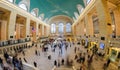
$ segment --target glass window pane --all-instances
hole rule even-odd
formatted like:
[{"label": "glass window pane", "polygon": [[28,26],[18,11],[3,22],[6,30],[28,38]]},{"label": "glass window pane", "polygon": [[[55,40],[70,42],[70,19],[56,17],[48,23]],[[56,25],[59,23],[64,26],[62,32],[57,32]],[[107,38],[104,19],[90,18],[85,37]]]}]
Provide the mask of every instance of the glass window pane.
[{"label": "glass window pane", "polygon": [[19,7],[27,11],[27,6],[24,4],[19,4]]},{"label": "glass window pane", "polygon": [[63,33],[64,31],[64,25],[65,24],[61,23],[58,25],[59,29],[58,28],[59,33]]},{"label": "glass window pane", "polygon": [[51,24],[51,33],[55,33],[56,31],[56,25],[55,24]]},{"label": "glass window pane", "polygon": [[89,4],[91,0],[87,0],[87,4]]},{"label": "glass window pane", "polygon": [[72,24],[68,23],[66,25],[66,32],[71,32],[71,25]]},{"label": "glass window pane", "polygon": [[36,11],[32,11],[31,13],[33,16],[37,16],[35,12]]},{"label": "glass window pane", "polygon": [[15,1],[13,0],[7,0],[12,3]]}]

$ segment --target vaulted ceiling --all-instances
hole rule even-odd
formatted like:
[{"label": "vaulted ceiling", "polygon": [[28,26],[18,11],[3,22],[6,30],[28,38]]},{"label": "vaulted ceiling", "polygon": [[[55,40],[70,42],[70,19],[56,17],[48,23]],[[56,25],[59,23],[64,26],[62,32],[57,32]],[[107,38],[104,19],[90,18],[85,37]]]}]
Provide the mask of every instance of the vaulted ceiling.
[{"label": "vaulted ceiling", "polygon": [[[30,0],[30,10],[29,10],[31,13],[32,9],[37,8],[39,9],[39,15],[42,14],[44,14],[44,18],[51,18],[52,16],[61,15],[65,15],[71,17],[71,18],[74,17],[74,12],[78,12],[77,7],[78,4],[82,5],[84,8],[84,4],[83,0]],[[21,0],[16,0],[17,5]]]}]

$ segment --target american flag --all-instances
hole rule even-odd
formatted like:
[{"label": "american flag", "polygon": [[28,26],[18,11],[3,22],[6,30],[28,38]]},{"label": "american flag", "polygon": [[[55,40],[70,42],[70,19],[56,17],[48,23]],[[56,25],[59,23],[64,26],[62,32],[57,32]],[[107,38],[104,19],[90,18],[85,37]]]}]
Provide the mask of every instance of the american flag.
[{"label": "american flag", "polygon": [[33,26],[32,28],[32,32],[36,32],[36,30]]}]

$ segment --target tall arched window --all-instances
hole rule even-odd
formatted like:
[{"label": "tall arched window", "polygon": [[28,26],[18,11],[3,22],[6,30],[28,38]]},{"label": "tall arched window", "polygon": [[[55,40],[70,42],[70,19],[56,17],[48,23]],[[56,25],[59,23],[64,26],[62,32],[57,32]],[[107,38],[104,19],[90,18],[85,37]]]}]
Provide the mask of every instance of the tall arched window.
[{"label": "tall arched window", "polygon": [[22,4],[19,4],[19,7],[27,11],[28,10],[26,5],[24,3],[20,3]]},{"label": "tall arched window", "polygon": [[81,10],[83,7],[79,4],[78,3],[77,7],[79,14],[81,14]]},{"label": "tall arched window", "polygon": [[38,16],[37,15],[35,11],[33,11],[30,13],[34,16]]},{"label": "tall arched window", "polygon": [[81,11],[80,12],[82,13],[84,9],[85,8],[81,8]]},{"label": "tall arched window", "polygon": [[67,33],[71,32],[71,25],[72,24],[68,23],[66,25],[66,31]]},{"label": "tall arched window", "polygon": [[89,4],[91,0],[87,0],[87,4]]},{"label": "tall arched window", "polygon": [[41,20],[42,20],[42,17],[41,16],[37,17]]},{"label": "tall arched window", "polygon": [[32,15],[36,17],[38,16],[39,10],[38,8],[34,8],[31,12]]},{"label": "tall arched window", "polygon": [[76,12],[74,12],[74,15],[77,20],[79,16],[80,15]]},{"label": "tall arched window", "polygon": [[64,31],[64,24],[63,23],[59,23],[58,28],[59,33],[63,33]]},{"label": "tall arched window", "polygon": [[9,2],[14,3],[14,0],[8,0]]},{"label": "tall arched window", "polygon": [[56,25],[55,24],[51,24],[51,33],[55,33],[56,31]]},{"label": "tall arched window", "polygon": [[112,32],[113,36],[112,37],[116,36],[116,30],[115,21],[114,12],[112,11],[111,10],[110,14],[112,22],[112,30],[113,34]]}]

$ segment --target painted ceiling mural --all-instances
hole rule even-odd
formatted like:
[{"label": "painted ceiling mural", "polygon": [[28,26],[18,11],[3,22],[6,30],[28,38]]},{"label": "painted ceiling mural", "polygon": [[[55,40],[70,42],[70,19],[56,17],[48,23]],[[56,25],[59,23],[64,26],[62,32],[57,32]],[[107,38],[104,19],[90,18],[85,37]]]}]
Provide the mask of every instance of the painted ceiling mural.
[{"label": "painted ceiling mural", "polygon": [[[33,11],[32,10],[32,9],[37,8],[39,9],[39,13],[37,14],[41,15],[39,14],[44,14],[44,18],[51,18],[52,16],[61,15],[65,15],[71,17],[71,18],[74,17],[74,12],[78,12],[77,7],[78,3],[79,4],[84,7],[84,3],[83,0],[27,0],[25,1],[30,1],[30,7],[29,12]],[[20,4],[18,3],[22,1],[23,0],[16,0],[16,4]]]}]

